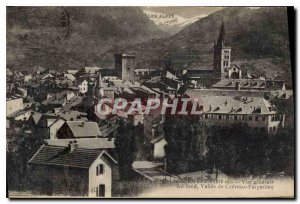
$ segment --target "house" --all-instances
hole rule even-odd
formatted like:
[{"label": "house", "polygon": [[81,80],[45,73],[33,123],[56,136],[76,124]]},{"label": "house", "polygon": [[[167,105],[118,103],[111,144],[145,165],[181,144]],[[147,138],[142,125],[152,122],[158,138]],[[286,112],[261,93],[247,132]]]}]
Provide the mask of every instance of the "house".
[{"label": "house", "polygon": [[48,195],[73,195],[85,197],[86,196],[93,198],[100,197],[112,197],[112,180],[117,177],[117,161],[104,149],[86,149],[78,147],[77,140],[69,143],[67,147],[59,146],[43,145],[28,162],[36,176],[35,176],[34,181],[36,184],[37,189],[41,190]]},{"label": "house", "polygon": [[82,94],[84,94],[88,92],[88,85],[91,80],[88,78],[84,77],[80,77],[77,81],[76,83],[78,88],[79,88],[79,92]]},{"label": "house", "polygon": [[13,113],[14,113],[23,109],[24,108],[23,99],[22,97],[9,97],[11,98],[7,98],[6,103],[6,114],[7,116],[12,114]]},{"label": "house", "polygon": [[33,72],[37,74],[38,75],[45,73],[47,70],[45,67],[39,66],[34,66],[33,68]]},{"label": "house", "polygon": [[32,81],[33,77],[31,74],[26,74],[28,75],[24,75],[24,83],[27,83]]},{"label": "house", "polygon": [[76,78],[73,74],[67,73],[64,74],[64,78],[65,78],[73,82],[77,79]]},{"label": "house", "polygon": [[51,113],[43,114],[38,121],[35,127],[36,129],[36,133],[41,137],[47,139],[51,139],[49,138],[56,139],[57,137],[57,132],[65,122],[70,120],[77,121],[87,121],[87,119],[83,113],[75,111],[69,111],[71,112],[67,112]]},{"label": "house", "polygon": [[73,69],[75,70],[70,69],[72,70],[67,70],[66,73],[74,75],[76,75],[79,70],[77,70]]},{"label": "house", "polygon": [[57,137],[58,139],[77,138],[93,138],[102,137],[102,134],[97,123],[95,122],[75,121],[66,121],[57,132]]},{"label": "house", "polygon": [[19,124],[21,125],[26,123],[26,122],[29,118],[31,114],[31,110],[29,109],[25,109],[27,110],[20,110],[11,114],[6,117],[6,128],[12,128],[14,124]]},{"label": "house", "polygon": [[100,72],[98,71],[102,68],[98,67],[85,67],[84,69],[85,73],[90,74],[96,74],[98,72]]}]

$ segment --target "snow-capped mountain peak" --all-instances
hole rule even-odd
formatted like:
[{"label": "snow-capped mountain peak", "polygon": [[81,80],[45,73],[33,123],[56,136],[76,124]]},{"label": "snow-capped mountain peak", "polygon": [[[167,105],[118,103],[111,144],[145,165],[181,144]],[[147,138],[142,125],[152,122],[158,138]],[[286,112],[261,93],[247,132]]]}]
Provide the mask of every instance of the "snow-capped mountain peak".
[{"label": "snow-capped mountain peak", "polygon": [[206,15],[201,15],[190,18],[185,18],[181,16],[173,14],[167,14],[156,12],[154,12],[146,9],[142,11],[147,15],[149,19],[155,23],[158,27],[167,32],[171,34],[174,34],[178,32],[187,26],[202,18],[208,16]]}]

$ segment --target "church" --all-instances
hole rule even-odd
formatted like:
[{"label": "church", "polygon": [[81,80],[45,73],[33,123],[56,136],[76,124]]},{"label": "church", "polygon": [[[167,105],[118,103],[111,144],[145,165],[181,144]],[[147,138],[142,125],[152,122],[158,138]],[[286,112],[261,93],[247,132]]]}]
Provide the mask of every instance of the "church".
[{"label": "church", "polygon": [[202,70],[191,69],[186,71],[186,78],[188,79],[190,88],[209,88],[227,90],[261,90],[265,91],[280,90],[285,90],[285,82],[282,80],[267,80],[263,77],[254,77],[247,73],[247,70],[243,70],[243,68],[239,65],[231,62],[231,53],[232,49],[228,44],[226,40],[226,36],[224,23],[222,23],[220,31],[217,41],[218,42],[214,42],[213,53],[213,69]]}]

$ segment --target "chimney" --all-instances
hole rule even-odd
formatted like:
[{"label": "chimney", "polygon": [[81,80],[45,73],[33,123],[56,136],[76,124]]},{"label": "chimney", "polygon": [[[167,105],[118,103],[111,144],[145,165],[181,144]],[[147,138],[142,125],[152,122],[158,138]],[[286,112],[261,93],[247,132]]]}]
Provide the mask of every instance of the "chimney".
[{"label": "chimney", "polygon": [[76,140],[73,141],[75,142],[71,141],[69,142],[68,147],[69,152],[73,152],[74,150],[78,148],[78,145]]}]

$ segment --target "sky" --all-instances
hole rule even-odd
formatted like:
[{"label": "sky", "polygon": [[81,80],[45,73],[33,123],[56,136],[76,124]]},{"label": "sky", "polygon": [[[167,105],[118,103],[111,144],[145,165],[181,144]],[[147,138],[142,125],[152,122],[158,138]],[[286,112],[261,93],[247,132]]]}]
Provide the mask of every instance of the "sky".
[{"label": "sky", "polygon": [[222,9],[224,7],[201,7],[191,6],[181,7],[177,6],[179,7],[143,7],[143,9],[149,10],[155,12],[163,13],[168,14],[173,14],[181,16],[186,18],[190,18],[201,15],[208,15],[214,12]]}]

